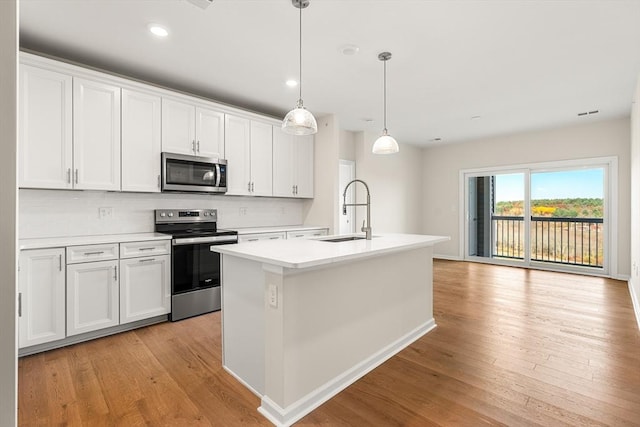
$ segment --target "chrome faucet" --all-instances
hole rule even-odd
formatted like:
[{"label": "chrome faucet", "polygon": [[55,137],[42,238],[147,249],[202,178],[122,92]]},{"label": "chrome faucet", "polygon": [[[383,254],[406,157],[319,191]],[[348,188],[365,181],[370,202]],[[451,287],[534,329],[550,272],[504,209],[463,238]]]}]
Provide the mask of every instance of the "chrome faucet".
[{"label": "chrome faucet", "polygon": [[[372,240],[372,232],[370,216],[370,193],[368,185],[363,181],[359,179],[354,179],[347,184],[344,190],[343,195],[343,215],[346,215],[347,211],[347,206],[366,206],[367,208],[366,227],[364,220],[362,225],[361,231],[365,232],[366,240]],[[346,197],[349,186],[356,182],[360,182],[365,186],[367,193],[367,199],[366,203],[346,203]]]}]

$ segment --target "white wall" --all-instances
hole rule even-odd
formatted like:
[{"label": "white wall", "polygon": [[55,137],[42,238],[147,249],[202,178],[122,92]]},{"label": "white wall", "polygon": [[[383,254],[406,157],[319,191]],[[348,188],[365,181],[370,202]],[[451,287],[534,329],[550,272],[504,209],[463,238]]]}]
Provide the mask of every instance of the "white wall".
[{"label": "white wall", "polygon": [[0,283],[0,426],[13,426],[17,424],[17,344],[16,321],[16,282],[17,264],[16,219],[17,193],[16,189],[17,175],[17,81],[18,47],[18,4],[16,0],[2,0],[0,4],[0,216],[0,238],[2,243],[0,247],[0,269],[2,273]]},{"label": "white wall", "polygon": [[639,327],[640,327],[640,76],[639,76],[637,88],[635,93],[631,119],[631,227],[631,267],[630,290]]},{"label": "white wall", "polygon": [[[28,238],[149,232],[155,231],[153,209],[206,209],[213,208],[218,210],[218,226],[222,228],[235,229],[247,227],[297,225],[302,224],[304,201],[299,199],[225,196],[217,196],[193,194],[141,193],[129,193],[86,191],[21,189],[19,207],[19,238]],[[99,219],[98,210],[102,207],[111,207],[114,215],[110,218]]]},{"label": "white wall", "polygon": [[319,225],[328,226],[330,234],[336,233],[339,228],[337,213],[339,208],[338,203],[339,156],[340,146],[339,139],[340,135],[339,124],[336,115],[330,115],[317,118],[319,132],[315,135],[314,152],[314,199],[307,202],[305,206],[304,219],[304,225]]},{"label": "white wall", "polygon": [[[373,144],[379,135],[372,132],[357,132],[355,141],[356,167],[356,177],[363,180],[368,184],[371,194],[371,218],[373,233],[379,232],[396,233],[421,233],[422,227],[422,149],[411,145],[401,144],[399,153],[388,155],[378,155],[371,152]],[[360,230],[362,222],[366,215],[366,209],[359,206],[356,218],[356,230]],[[361,185],[357,183],[357,200],[363,203],[366,192]]]},{"label": "white wall", "polygon": [[427,234],[450,235],[452,240],[436,246],[435,251],[439,256],[457,257],[462,255],[459,245],[459,170],[467,169],[585,158],[618,156],[618,260],[617,271],[619,275],[630,275],[630,264],[628,254],[630,250],[630,146],[629,117],[606,121],[595,121],[575,126],[469,141],[464,143],[435,146],[425,149],[423,153],[423,207],[424,211],[423,232]]}]

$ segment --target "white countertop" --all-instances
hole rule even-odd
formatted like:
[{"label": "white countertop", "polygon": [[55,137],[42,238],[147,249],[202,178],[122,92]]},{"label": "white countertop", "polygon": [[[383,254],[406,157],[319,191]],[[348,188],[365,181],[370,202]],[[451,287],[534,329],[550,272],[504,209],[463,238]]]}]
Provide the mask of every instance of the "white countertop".
[{"label": "white countertop", "polygon": [[240,228],[235,229],[239,235],[259,233],[271,233],[282,232],[303,231],[310,230],[327,229],[330,227],[324,226],[314,226],[298,225],[296,226],[288,226],[262,227]]},{"label": "white countertop", "polygon": [[438,236],[407,234],[375,234],[371,241],[359,240],[340,242],[327,242],[322,240],[345,236],[326,236],[316,239],[271,240],[241,243],[232,245],[214,246],[211,250],[224,254],[252,260],[277,266],[294,269],[301,269],[333,263],[340,262],[429,246],[442,242],[450,240],[449,236]]},{"label": "white countertop", "polygon": [[22,239],[19,240],[19,250],[33,249],[37,249],[83,245],[97,244],[120,243],[139,241],[162,240],[170,240],[171,236],[166,234],[150,232],[148,233],[135,233],[123,234],[101,235],[79,236],[57,237],[44,238]]}]

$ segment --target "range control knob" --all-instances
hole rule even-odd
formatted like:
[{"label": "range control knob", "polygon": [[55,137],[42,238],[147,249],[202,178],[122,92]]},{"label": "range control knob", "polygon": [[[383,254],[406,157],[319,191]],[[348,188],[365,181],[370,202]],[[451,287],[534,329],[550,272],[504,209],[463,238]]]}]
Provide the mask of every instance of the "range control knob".
[{"label": "range control knob", "polygon": [[208,216],[209,215],[208,212],[205,211],[204,214],[204,216]]},{"label": "range control knob", "polygon": [[166,215],[166,213],[165,212],[161,212],[160,215],[160,217],[165,217]]},{"label": "range control knob", "polygon": [[169,212],[168,215],[169,217],[173,217],[173,213],[171,212]]}]

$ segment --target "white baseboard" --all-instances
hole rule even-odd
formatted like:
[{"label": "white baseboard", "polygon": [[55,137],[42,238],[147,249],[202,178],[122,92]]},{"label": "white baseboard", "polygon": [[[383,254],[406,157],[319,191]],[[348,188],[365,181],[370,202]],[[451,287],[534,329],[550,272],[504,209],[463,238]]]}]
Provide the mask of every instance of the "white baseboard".
[{"label": "white baseboard", "polygon": [[434,254],[433,257],[435,259],[440,259],[454,261],[463,261],[463,258],[459,256],[451,255],[438,254]]},{"label": "white baseboard", "polygon": [[276,426],[288,427],[303,417],[371,371],[418,339],[437,327],[433,318],[418,327],[350,369],[285,408],[281,407],[267,396],[263,397],[258,411]]},{"label": "white baseboard", "polygon": [[223,369],[229,373],[231,375],[238,381],[247,388],[258,397],[261,398],[263,397],[263,394],[259,392],[250,385],[239,376],[233,371],[225,365],[223,365]]},{"label": "white baseboard", "polygon": [[628,280],[628,285],[631,298],[635,315],[638,325],[639,330],[640,328],[640,301],[638,300],[639,296],[634,292],[634,287],[632,278]]}]

